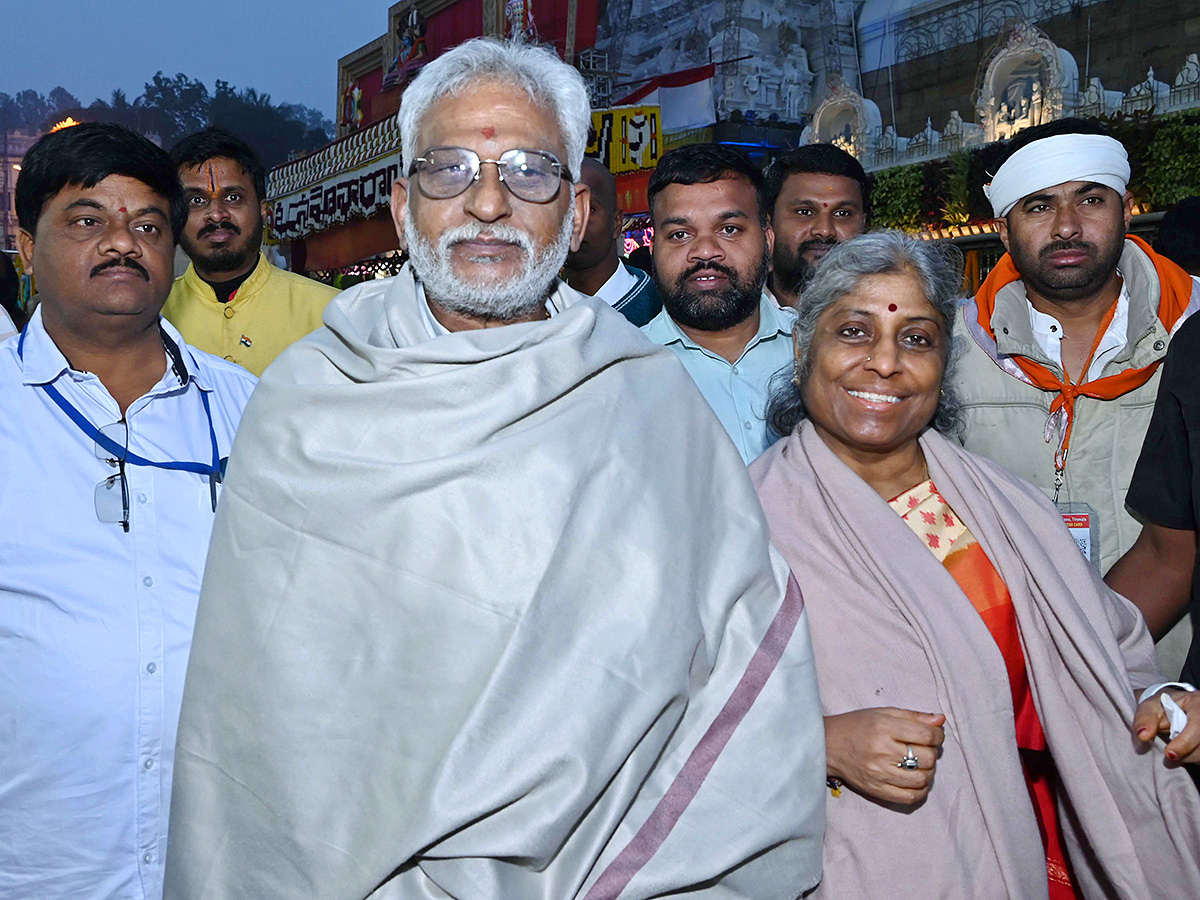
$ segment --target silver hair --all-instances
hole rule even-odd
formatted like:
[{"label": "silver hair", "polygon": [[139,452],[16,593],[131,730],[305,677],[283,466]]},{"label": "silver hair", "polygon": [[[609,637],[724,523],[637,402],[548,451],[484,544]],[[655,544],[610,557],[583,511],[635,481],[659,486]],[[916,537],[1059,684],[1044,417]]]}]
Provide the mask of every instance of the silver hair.
[{"label": "silver hair", "polygon": [[553,110],[568,158],[564,161],[572,178],[578,179],[591,121],[591,109],[584,80],[577,70],[546,49],[532,45],[489,38],[477,38],[459,45],[425,65],[403,93],[398,118],[405,171],[420,151],[417,144],[421,124],[432,106],[443,97],[460,95],[479,82],[496,82],[510,85],[524,92],[532,104],[543,104]]},{"label": "silver hair", "polygon": [[767,414],[768,423],[776,434],[783,436],[791,433],[806,416],[802,398],[804,387],[811,372],[811,346],[820,316],[841,298],[853,292],[867,276],[907,272],[915,276],[925,296],[937,312],[944,338],[943,347],[944,368],[939,401],[931,424],[936,430],[951,437],[959,436],[962,430],[961,405],[954,388],[954,374],[957,358],[952,336],[954,319],[962,293],[962,255],[953,245],[915,239],[898,230],[866,233],[835,246],[820,263],[811,282],[802,294],[793,333],[796,350],[795,365],[782,371],[775,377]]}]

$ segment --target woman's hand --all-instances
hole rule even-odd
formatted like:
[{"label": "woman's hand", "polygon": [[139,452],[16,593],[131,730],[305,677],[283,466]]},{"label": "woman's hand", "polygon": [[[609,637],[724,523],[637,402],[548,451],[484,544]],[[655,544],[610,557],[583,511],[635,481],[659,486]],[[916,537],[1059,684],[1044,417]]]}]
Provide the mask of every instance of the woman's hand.
[{"label": "woman's hand", "polygon": [[[825,718],[827,761],[827,773],[872,799],[900,805],[914,805],[925,799],[932,785],[939,747],[944,743],[944,714],[885,707],[864,709]],[[919,769],[904,769],[898,765],[910,748],[919,761]]]},{"label": "woman's hand", "polygon": [[1167,693],[1171,698],[1188,716],[1188,724],[1180,734],[1166,745],[1164,753],[1168,761],[1189,764],[1200,764],[1200,691],[1189,692],[1177,689],[1167,688],[1140,703],[1136,710],[1132,726],[1135,737],[1144,744],[1150,743],[1160,734],[1169,735],[1170,729],[1169,721],[1160,699],[1161,693]]}]

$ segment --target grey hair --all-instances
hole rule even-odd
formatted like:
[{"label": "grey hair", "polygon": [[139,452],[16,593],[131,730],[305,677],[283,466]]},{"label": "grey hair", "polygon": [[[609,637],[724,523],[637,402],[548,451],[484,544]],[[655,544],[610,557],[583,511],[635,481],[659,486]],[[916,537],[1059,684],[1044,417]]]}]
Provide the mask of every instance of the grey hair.
[{"label": "grey hair", "polygon": [[397,121],[401,135],[403,164],[406,171],[421,150],[417,145],[421,123],[432,106],[443,97],[460,95],[479,82],[499,82],[523,91],[532,103],[543,104],[553,110],[567,154],[565,163],[572,178],[578,179],[591,121],[591,109],[584,80],[577,70],[546,49],[528,44],[488,38],[478,38],[463,43],[439,56],[422,68],[403,94]]},{"label": "grey hair", "polygon": [[954,388],[954,375],[957,359],[952,337],[954,317],[960,304],[962,289],[962,255],[953,245],[913,238],[899,231],[890,230],[865,234],[836,245],[818,265],[813,279],[802,294],[793,333],[796,350],[795,366],[781,371],[773,380],[772,395],[767,408],[767,421],[774,432],[781,436],[789,435],[806,416],[802,396],[812,365],[811,348],[818,321],[823,313],[843,297],[855,291],[861,281],[868,276],[908,272],[918,280],[924,294],[938,314],[944,337],[943,348],[944,370],[939,400],[932,422],[934,429],[948,436],[957,437],[962,430],[961,404]]}]

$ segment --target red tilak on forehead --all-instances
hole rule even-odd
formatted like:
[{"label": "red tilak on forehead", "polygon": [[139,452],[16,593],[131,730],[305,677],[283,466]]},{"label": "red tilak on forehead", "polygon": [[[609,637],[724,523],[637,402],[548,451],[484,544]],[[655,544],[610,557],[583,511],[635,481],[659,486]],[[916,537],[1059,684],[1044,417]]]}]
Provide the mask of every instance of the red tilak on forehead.
[{"label": "red tilak on forehead", "polygon": [[896,304],[892,303],[888,305],[888,310],[891,312],[896,312],[898,308]]},{"label": "red tilak on forehead", "polygon": [[126,213],[127,211],[125,207],[120,207],[119,210],[120,213]]},{"label": "red tilak on forehead", "polygon": [[207,165],[207,171],[208,175],[210,192],[215,194],[216,190],[216,180],[215,169],[211,161]]},{"label": "red tilak on forehead", "polygon": [[488,126],[481,129],[481,133],[485,138],[490,139],[494,138],[495,134],[495,130],[492,126]]}]

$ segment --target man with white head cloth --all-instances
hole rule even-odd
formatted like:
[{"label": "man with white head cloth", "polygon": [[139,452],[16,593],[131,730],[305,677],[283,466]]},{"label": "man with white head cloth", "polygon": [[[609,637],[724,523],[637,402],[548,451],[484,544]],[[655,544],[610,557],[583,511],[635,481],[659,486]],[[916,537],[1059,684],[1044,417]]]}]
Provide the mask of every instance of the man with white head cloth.
[{"label": "man with white head cloth", "polygon": [[165,892],[173,900],[423,898],[634,900],[661,896],[795,898],[819,879],[824,809],[823,732],[802,598],[768,542],[764,519],[740,458],[682,367],[603,301],[584,297],[557,281],[556,272],[586,226],[587,188],[577,181],[591,112],[581,76],[546,50],[483,39],[461,45],[428,64],[405,92],[399,120],[407,175],[393,189],[393,216],[411,260],[396,278],[362,284],[329,303],[323,328],[284,351],[260,384],[231,463],[202,594],[180,725]]},{"label": "man with white head cloth", "polygon": [[[1125,497],[1150,419],[1164,358],[1173,333],[1200,304],[1200,291],[1190,276],[1137,237],[1127,236],[1134,201],[1127,189],[1130,172],[1126,149],[1091,120],[1067,119],[1023,131],[1008,145],[1006,157],[986,187],[1007,250],[956,323],[966,349],[957,376],[966,414],[965,447],[995,460],[1039,487],[1057,502],[1078,543],[1101,573],[1109,569],[1137,538],[1142,525],[1125,510]],[[1186,631],[1158,646],[1164,672],[1179,672],[1190,636]]]}]

